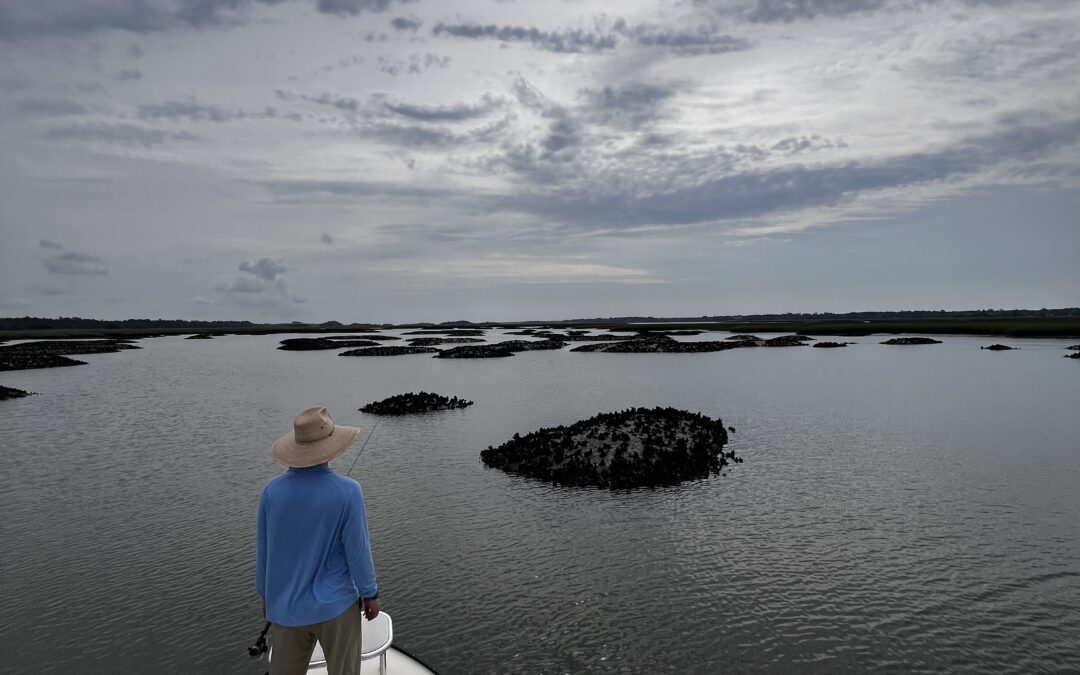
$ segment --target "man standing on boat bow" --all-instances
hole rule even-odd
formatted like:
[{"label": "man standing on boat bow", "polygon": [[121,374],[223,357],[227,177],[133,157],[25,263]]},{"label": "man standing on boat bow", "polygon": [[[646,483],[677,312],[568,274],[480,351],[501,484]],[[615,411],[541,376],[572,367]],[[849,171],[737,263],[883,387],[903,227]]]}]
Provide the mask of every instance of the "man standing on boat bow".
[{"label": "man standing on boat bow", "polygon": [[330,675],[356,675],[360,674],[362,616],[372,621],[380,611],[375,572],[371,553],[362,488],[354,479],[334,474],[327,464],[355,443],[360,428],[335,425],[324,407],[306,408],[294,418],[294,429],[273,444],[273,458],[289,469],[268,482],[259,498],[256,583],[267,620],[273,624],[271,675],[300,675],[306,672],[317,639],[322,646]]}]

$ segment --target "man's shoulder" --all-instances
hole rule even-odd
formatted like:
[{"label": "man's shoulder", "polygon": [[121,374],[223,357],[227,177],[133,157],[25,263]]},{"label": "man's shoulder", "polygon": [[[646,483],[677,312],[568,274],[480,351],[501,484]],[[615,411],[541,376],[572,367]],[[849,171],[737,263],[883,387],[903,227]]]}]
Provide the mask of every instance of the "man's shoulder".
[{"label": "man's shoulder", "polygon": [[329,474],[335,485],[339,487],[343,493],[350,496],[355,495],[363,495],[362,489],[358,482],[350,477],[336,474]]}]

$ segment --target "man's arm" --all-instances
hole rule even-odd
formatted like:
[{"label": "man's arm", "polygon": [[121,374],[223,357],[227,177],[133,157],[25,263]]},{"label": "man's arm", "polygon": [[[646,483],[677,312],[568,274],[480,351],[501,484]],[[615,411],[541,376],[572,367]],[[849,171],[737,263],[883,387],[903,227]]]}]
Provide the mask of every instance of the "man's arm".
[{"label": "man's arm", "polygon": [[378,590],[367,525],[363,493],[357,483],[355,491],[351,496],[342,533],[342,541],[351,577],[364,601],[365,615],[370,621],[379,613]]}]

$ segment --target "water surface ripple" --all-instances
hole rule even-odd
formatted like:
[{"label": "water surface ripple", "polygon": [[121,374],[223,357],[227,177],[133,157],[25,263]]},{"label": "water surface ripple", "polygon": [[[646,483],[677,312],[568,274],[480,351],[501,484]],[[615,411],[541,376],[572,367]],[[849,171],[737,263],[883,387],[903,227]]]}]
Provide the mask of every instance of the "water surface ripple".
[{"label": "water surface ripple", "polygon": [[[444,673],[993,672],[1077,672],[1080,664],[1080,367],[1060,358],[1064,341],[1018,341],[1021,351],[994,355],[977,349],[986,339],[951,337],[931,347],[889,348],[868,337],[843,350],[765,349],[678,355],[586,354],[544,351],[482,361],[437,360],[429,357],[339,358],[332,352],[281,352],[273,349],[283,336],[233,336],[207,341],[143,340],[143,351],[85,356],[86,367],[5,373],[4,384],[43,394],[0,404],[0,443],[7,465],[1,479],[0,625],[6,673],[262,673],[244,654],[261,625],[253,584],[255,506],[262,484],[278,472],[268,447],[303,406],[326,404],[339,422],[371,427],[376,419],[355,411],[369,401],[420,388],[476,400],[471,408],[415,418],[384,418],[354,472],[365,487],[384,607],[393,614],[399,642]],[[478,451],[511,435],[634,405],[671,405],[718,416],[737,428],[732,447],[747,460],[720,477],[653,491],[622,493],[557,487],[485,469]],[[359,445],[334,464],[346,471]]]}]

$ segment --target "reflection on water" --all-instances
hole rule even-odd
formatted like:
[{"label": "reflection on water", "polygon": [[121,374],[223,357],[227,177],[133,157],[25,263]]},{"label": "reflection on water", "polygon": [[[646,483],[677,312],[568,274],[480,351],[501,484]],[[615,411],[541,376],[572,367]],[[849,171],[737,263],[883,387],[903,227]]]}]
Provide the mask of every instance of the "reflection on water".
[{"label": "reflection on water", "polygon": [[[6,673],[95,672],[258,673],[243,651],[261,627],[253,583],[255,504],[263,482],[278,472],[268,448],[301,407],[326,404],[339,422],[371,428],[375,419],[355,409],[394,393],[422,389],[474,399],[471,408],[428,416],[383,419],[354,471],[365,487],[384,607],[394,615],[399,642],[444,673],[681,672],[994,671],[1080,670],[1075,643],[1080,621],[1080,366],[1060,358],[1065,341],[1014,341],[1022,351],[997,354],[977,350],[984,338],[952,338],[932,347],[882,347],[871,337],[843,350],[750,349],[708,354],[636,355],[529,352],[506,359],[455,361],[427,357],[339,358],[332,352],[281,352],[273,349],[282,336],[232,336],[208,341],[144,340],[142,351],[88,356],[79,368],[5,373],[4,384],[43,394],[0,404],[0,442],[4,458],[0,620]],[[747,461],[719,477],[654,491],[623,493],[555,487],[483,468],[478,451],[513,434],[634,405],[671,405],[721,417],[737,429],[732,446]],[[335,465],[347,471],[359,444]]]}]

